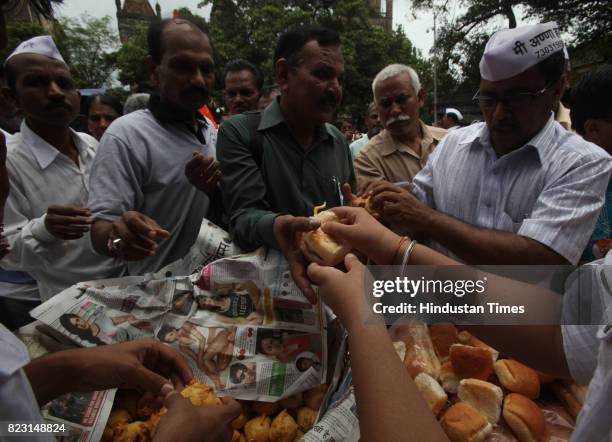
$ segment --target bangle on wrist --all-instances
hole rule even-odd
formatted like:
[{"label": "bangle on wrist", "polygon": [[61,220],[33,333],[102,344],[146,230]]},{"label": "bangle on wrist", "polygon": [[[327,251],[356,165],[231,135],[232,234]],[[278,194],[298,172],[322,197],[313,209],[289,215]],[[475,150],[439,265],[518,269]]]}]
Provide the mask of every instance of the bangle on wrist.
[{"label": "bangle on wrist", "polygon": [[405,236],[401,237],[398,243],[394,252],[393,257],[390,263],[390,264],[394,264],[397,260],[398,256],[403,244],[408,241],[409,238]]},{"label": "bangle on wrist", "polygon": [[404,276],[405,270],[406,267],[409,261],[411,255],[418,241],[414,240],[408,245],[408,246],[405,250],[402,258],[401,267],[402,277]]}]

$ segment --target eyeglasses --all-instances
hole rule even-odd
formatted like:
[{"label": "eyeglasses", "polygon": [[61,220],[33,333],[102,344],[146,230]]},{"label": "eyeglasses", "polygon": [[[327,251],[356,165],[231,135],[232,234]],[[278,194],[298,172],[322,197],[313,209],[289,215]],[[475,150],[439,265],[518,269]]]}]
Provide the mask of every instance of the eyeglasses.
[{"label": "eyeglasses", "polygon": [[478,90],[471,100],[477,101],[481,106],[488,109],[492,109],[496,107],[498,103],[502,103],[507,107],[513,109],[518,109],[526,106],[532,103],[534,99],[548,91],[552,84],[548,84],[542,89],[536,92],[515,92],[499,97],[493,94],[483,93]]}]

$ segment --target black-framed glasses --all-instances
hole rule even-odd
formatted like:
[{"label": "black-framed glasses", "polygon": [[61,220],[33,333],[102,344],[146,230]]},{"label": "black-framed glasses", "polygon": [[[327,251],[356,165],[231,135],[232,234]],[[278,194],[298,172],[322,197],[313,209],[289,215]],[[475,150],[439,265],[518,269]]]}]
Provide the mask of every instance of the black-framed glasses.
[{"label": "black-framed glasses", "polygon": [[478,102],[483,108],[495,108],[501,101],[507,108],[517,109],[531,104],[535,98],[543,94],[549,90],[552,84],[549,84],[540,90],[535,92],[514,92],[500,97],[493,94],[483,93],[479,90],[476,93],[471,100]]}]

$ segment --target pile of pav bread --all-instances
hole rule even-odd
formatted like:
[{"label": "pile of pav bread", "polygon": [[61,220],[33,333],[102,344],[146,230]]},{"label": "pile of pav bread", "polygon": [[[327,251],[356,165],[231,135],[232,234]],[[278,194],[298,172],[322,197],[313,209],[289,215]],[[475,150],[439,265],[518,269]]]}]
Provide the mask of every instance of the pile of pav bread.
[{"label": "pile of pav bread", "polygon": [[[232,442],[292,442],[300,439],[314,424],[328,387],[326,383],[312,389],[275,402],[241,401],[242,413],[232,422],[233,432]],[[134,391],[119,390],[102,437],[102,442],[150,442],[155,435],[160,419],[168,410],[164,407],[157,410],[148,405],[138,406],[142,396]],[[180,394],[197,406],[221,405],[223,401],[215,395],[212,386],[193,381]]]},{"label": "pile of pav bread", "polygon": [[584,400],[586,389],[574,384],[565,384],[543,375],[516,360],[499,358],[499,352],[466,331],[459,332],[454,325],[446,324],[426,325],[418,320],[398,327],[395,331],[394,344],[397,352],[431,410],[438,418],[443,429],[452,442],[478,442],[487,440],[501,417],[519,442],[539,442],[548,440],[544,413],[534,400],[539,398],[542,384],[549,384],[570,415],[575,419]]}]

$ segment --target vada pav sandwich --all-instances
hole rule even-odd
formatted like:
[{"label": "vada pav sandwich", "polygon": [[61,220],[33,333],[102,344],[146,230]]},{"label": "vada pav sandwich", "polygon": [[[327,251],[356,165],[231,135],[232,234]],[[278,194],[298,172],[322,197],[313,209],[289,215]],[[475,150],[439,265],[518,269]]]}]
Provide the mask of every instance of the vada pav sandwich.
[{"label": "vada pav sandwich", "polygon": [[318,220],[321,224],[319,228],[305,233],[302,237],[301,249],[303,254],[309,261],[318,263],[323,266],[335,266],[343,262],[345,256],[351,250],[348,246],[340,244],[333,238],[323,231],[322,227],[327,223],[332,221],[336,222],[340,221],[336,214],[328,210],[319,212],[326,205],[315,207],[315,213],[312,218]]}]

